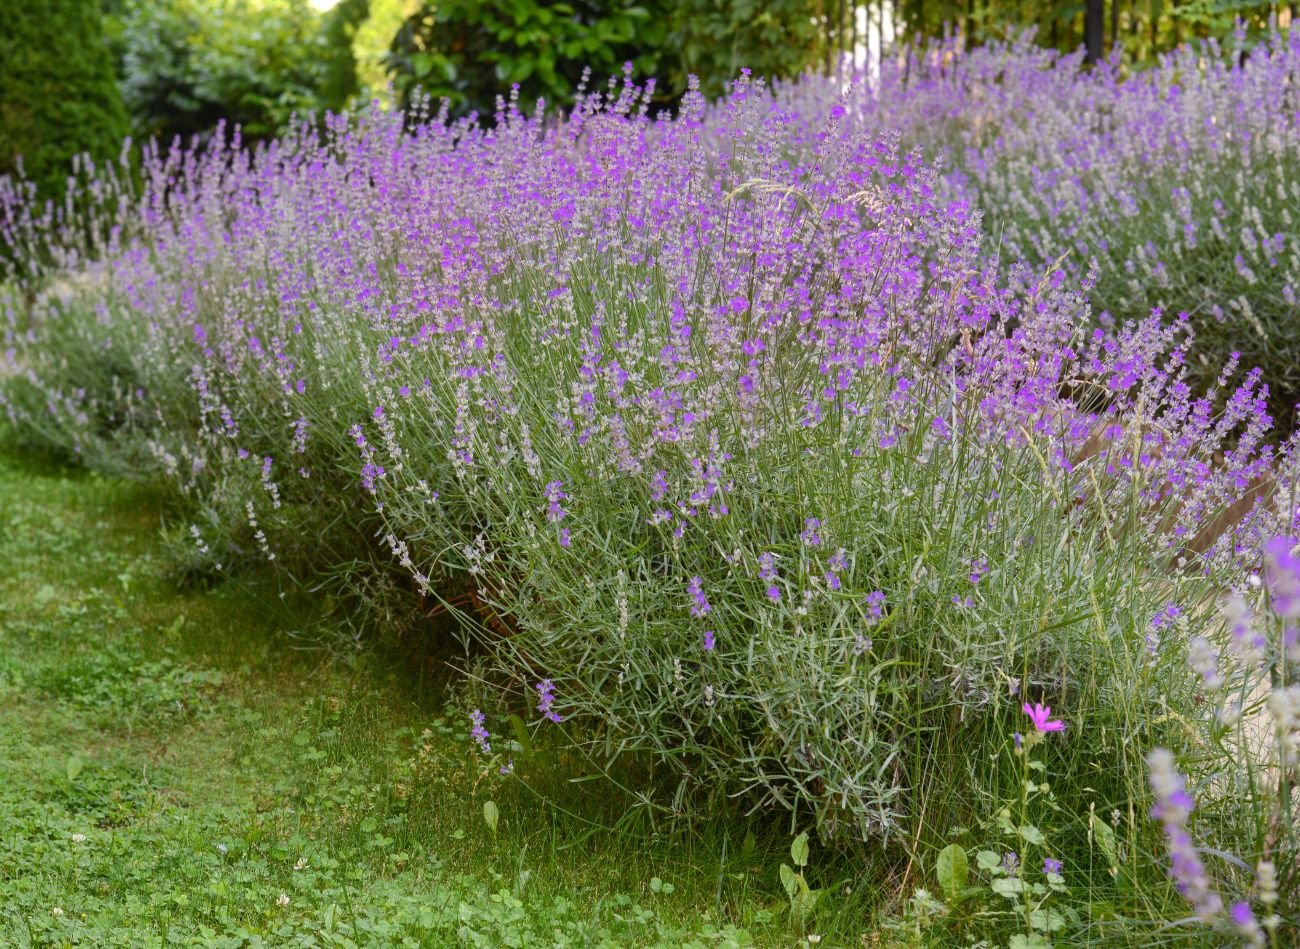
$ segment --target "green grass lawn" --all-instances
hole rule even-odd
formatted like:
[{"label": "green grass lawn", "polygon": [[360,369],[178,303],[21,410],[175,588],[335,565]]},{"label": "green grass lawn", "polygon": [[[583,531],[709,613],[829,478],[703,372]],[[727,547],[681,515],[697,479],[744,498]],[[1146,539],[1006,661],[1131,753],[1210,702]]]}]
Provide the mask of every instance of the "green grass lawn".
[{"label": "green grass lawn", "polygon": [[[156,540],[160,514],[143,492],[126,484],[0,459],[0,945],[436,946],[451,945],[796,945],[821,935],[821,945],[875,945],[881,937],[866,935],[871,897],[862,881],[837,880],[816,918],[793,920],[777,874],[790,838],[729,821],[687,830],[651,826],[600,782],[580,783],[583,761],[543,740],[517,755],[515,777],[481,766],[468,733],[473,697],[444,660],[414,661],[415,652],[343,650],[313,603],[286,603],[266,581],[235,580],[211,591],[185,590],[168,577]],[[500,816],[494,833],[483,816],[489,799]],[[489,718],[497,742],[509,725]]]}]

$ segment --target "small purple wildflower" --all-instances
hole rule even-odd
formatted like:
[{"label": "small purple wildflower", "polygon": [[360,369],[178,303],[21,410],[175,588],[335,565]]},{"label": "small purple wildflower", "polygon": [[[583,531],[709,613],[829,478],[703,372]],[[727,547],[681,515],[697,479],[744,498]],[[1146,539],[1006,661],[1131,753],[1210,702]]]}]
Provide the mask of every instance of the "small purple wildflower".
[{"label": "small purple wildflower", "polygon": [[809,546],[819,546],[822,542],[822,538],[818,532],[821,525],[820,519],[810,517],[805,520],[805,528],[800,535],[805,544]]},{"label": "small purple wildflower", "polygon": [[1020,860],[1017,853],[1013,851],[1009,851],[1003,855],[1001,863],[1002,869],[1008,874],[1014,874],[1018,872]]},{"label": "small purple wildflower", "polygon": [[1058,859],[1050,857],[1046,857],[1044,861],[1044,866],[1043,871],[1045,875],[1060,875],[1063,867],[1062,861]]},{"label": "small purple wildflower", "polygon": [[715,647],[715,635],[713,631],[707,628],[703,633],[703,647],[706,652],[713,651]]},{"label": "small purple wildflower", "polygon": [[866,596],[864,602],[868,609],[868,614],[869,622],[873,624],[878,621],[883,617],[884,608],[886,604],[886,596],[881,590],[875,590]]}]

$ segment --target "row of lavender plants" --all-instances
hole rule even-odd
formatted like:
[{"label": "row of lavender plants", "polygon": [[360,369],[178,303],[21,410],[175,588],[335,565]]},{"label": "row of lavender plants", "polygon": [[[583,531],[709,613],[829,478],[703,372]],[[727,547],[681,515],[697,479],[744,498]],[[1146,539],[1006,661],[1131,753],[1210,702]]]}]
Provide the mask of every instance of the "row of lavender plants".
[{"label": "row of lavender plants", "polygon": [[956,40],[884,62],[874,74],[851,77],[853,89],[843,96],[844,79],[804,81],[778,89],[777,100],[816,123],[841,99],[848,120],[874,130],[891,129],[946,160],[945,185],[984,210],[986,241],[1011,267],[1026,262],[1039,269],[1058,263],[1078,280],[1097,267],[1089,298],[1102,325],[1154,308],[1188,313],[1198,329],[1191,377],[1208,386],[1233,351],[1248,365],[1264,366],[1272,390],[1271,411],[1290,428],[1300,396],[1300,336],[1295,325],[1300,289],[1300,31],[1275,31],[1251,47],[1244,34],[1181,48],[1138,75],[1126,75],[1118,58],[1086,69],[1081,53],[1063,54],[1033,45],[1031,36],[966,52]]},{"label": "row of lavender plants", "polygon": [[[631,759],[645,806],[680,816],[765,808],[888,862],[908,885],[904,925],[1031,947],[1080,934],[1103,940],[1166,924],[1190,940],[1285,941],[1294,930],[1297,845],[1293,792],[1300,724],[1296,622],[1300,610],[1293,444],[1273,438],[1261,373],[1228,359],[1208,389],[1190,383],[1194,318],[1155,313],[1096,327],[1085,293],[1096,277],[991,254],[979,212],[928,159],[854,118],[838,91],[768,91],[743,77],[721,104],[690,94],[676,117],[649,117],[650,90],[615,81],[559,121],[504,105],[492,124],[372,113],[302,128],[252,153],[224,137],[194,149],[146,150],[142,173],[89,168],[63,208],[36,204],[18,181],[0,186],[7,247],[0,399],[12,439],[151,480],[174,502],[173,542],[188,571],[220,575],[259,561],[310,588],[342,576],[389,616],[466,590],[482,646],[484,705],[532,709],[533,727],[562,731],[599,765]],[[485,770],[528,778],[478,712],[473,735]]]}]

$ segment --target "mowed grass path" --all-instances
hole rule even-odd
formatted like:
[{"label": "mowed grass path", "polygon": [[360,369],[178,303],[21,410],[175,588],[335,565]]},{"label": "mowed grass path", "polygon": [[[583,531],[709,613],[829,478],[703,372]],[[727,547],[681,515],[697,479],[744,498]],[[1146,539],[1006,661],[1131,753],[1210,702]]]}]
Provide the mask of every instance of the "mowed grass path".
[{"label": "mowed grass path", "polygon": [[[518,758],[516,779],[487,770],[471,750],[466,712],[473,702],[453,674],[416,674],[412,659],[327,649],[329,624],[304,603],[286,605],[268,581],[233,580],[212,591],[184,591],[167,576],[156,538],[160,514],[138,487],[0,458],[0,946],[124,945],[307,946],[796,945],[820,934],[822,945],[875,944],[862,925],[865,907],[841,880],[820,918],[792,921],[776,874],[789,840],[724,821],[702,833],[654,831],[643,821],[618,823],[628,808],[601,783],[570,783],[583,769],[575,756],[541,746]],[[494,834],[482,815],[489,799],[501,815]]]}]

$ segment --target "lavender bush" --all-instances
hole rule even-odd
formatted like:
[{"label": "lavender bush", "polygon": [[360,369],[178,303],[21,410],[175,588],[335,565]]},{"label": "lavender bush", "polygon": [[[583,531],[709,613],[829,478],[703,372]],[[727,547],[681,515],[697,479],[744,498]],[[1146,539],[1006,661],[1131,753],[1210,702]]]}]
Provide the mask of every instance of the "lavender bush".
[{"label": "lavender bush", "polygon": [[[1229,359],[1208,391],[1190,384],[1194,319],[1149,315],[1096,330],[1085,294],[1094,274],[990,259],[979,212],[923,156],[853,119],[842,103],[804,112],[744,78],[713,108],[692,93],[676,118],[649,118],[650,90],[615,82],[558,123],[503,103],[492,127],[428,116],[335,118],[250,152],[233,140],[147,153],[140,185],[101,171],[85,184],[95,215],[35,206],[11,183],[1,193],[4,235],[25,265],[4,287],[5,349],[0,394],[14,436],[165,484],[183,517],[172,530],[190,570],[218,572],[258,559],[308,583],[341,573],[382,608],[468,586],[490,680],[534,708],[535,727],[564,730],[598,764],[631,755],[661,776],[641,787],[646,805],[679,814],[735,797],[744,807],[775,807],[829,839],[881,845],[910,865],[939,843],[994,821],[1005,799],[1023,800],[1025,769],[1004,754],[1028,701],[1069,716],[1051,760],[1060,839],[1047,854],[1056,877],[1079,873],[1134,913],[1166,888],[1153,859],[1161,828],[1146,821],[1110,826],[1134,861],[1123,890],[1097,858],[1094,817],[1146,800],[1147,750],[1180,745],[1204,698],[1188,664],[1226,631],[1213,606],[1225,587],[1244,588],[1268,539],[1298,528],[1289,492],[1257,488],[1293,481],[1292,445],[1271,443],[1264,380]],[[1257,827],[1223,821],[1221,849],[1259,856]],[[1238,775],[1253,759],[1203,756],[1204,776]],[[989,921],[961,918],[955,899],[941,911],[973,939]],[[1213,522],[1233,504],[1245,511],[1226,531]]]},{"label": "lavender bush", "polygon": [[1290,428],[1300,396],[1300,352],[1296,316],[1300,286],[1300,233],[1294,210],[1300,200],[1300,33],[1276,31],[1248,50],[1244,33],[1169,53],[1150,69],[1126,76],[1116,60],[1085,70],[1081,53],[1063,55],[1023,40],[966,51],[952,43],[885,61],[877,74],[853,77],[847,94],[833,81],[813,76],[777,91],[776,100],[815,121],[840,102],[851,120],[871,129],[891,129],[947,158],[946,186],[983,209],[989,245],[1012,267],[1026,262],[1039,270],[1057,262],[1076,279],[1098,267],[1089,298],[1102,325],[1142,315],[1154,307],[1188,314],[1198,329],[1192,379],[1208,386],[1231,353],[1239,352],[1245,366],[1263,366],[1272,391],[1271,410]]}]

